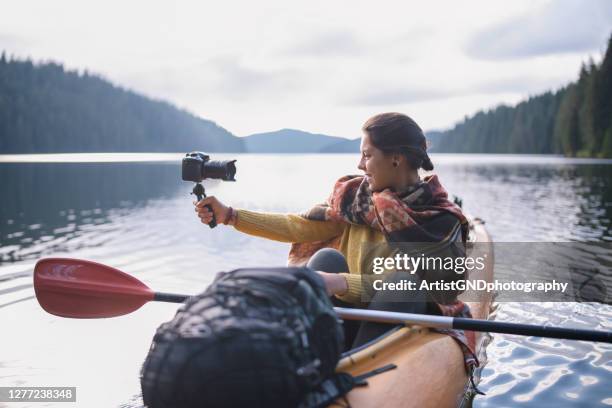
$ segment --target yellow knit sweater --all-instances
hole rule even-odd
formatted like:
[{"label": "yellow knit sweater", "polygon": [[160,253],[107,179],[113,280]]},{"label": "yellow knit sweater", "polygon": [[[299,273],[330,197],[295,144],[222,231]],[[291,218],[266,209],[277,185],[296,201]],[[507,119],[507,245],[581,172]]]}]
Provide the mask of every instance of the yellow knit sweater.
[{"label": "yellow knit sweater", "polygon": [[389,256],[389,249],[385,246],[386,240],[382,233],[367,226],[327,221],[318,221],[308,220],[298,215],[286,214],[262,213],[238,209],[236,213],[236,222],[234,226],[237,230],[252,235],[282,242],[297,243],[325,240],[341,235],[339,251],[346,257],[349,267],[349,272],[340,274],[346,278],[348,285],[348,292],[338,298],[346,302],[357,304],[361,304],[364,285],[362,281],[363,275],[372,273],[372,258],[380,256]]}]

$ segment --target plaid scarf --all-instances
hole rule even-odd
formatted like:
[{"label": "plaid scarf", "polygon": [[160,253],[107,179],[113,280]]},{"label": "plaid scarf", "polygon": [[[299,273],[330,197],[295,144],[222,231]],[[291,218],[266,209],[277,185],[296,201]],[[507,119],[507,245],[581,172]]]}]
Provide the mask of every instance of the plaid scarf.
[{"label": "plaid scarf", "polygon": [[[362,176],[349,175],[341,178],[336,182],[332,193],[326,202],[315,206],[301,216],[310,220],[340,222],[359,225],[368,225],[384,234],[388,242],[440,242],[448,238],[448,231],[443,234],[427,230],[423,224],[444,212],[453,214],[461,224],[463,242],[467,240],[469,228],[468,221],[458,206],[450,201],[447,193],[440,183],[436,175],[427,176],[422,181],[402,192],[398,192],[388,189],[378,192],[372,192],[366,178]],[[328,240],[292,244],[288,259],[288,265],[304,265],[317,250],[326,247],[338,249],[341,235]],[[478,363],[475,353],[475,337],[473,332],[465,332],[461,330],[437,330],[454,338],[459,344],[463,351],[466,368],[470,372]],[[441,315],[472,318],[468,305],[457,300],[449,304],[436,303]]]}]

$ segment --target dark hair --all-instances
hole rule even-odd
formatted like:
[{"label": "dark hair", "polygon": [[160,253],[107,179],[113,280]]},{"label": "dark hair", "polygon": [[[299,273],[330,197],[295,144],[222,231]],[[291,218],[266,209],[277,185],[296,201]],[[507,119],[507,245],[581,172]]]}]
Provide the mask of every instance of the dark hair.
[{"label": "dark hair", "polygon": [[426,139],[421,129],[414,120],[404,114],[392,112],[375,115],[367,120],[361,129],[369,135],[373,145],[387,154],[398,153],[403,154],[407,159],[409,165],[414,169],[422,168],[428,171],[433,170],[434,167],[427,153]]}]

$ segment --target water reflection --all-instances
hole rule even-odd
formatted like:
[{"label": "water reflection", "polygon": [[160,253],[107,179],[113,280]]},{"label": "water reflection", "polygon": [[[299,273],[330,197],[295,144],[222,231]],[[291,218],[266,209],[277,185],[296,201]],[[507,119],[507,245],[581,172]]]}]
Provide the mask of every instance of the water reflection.
[{"label": "water reflection", "polygon": [[449,190],[462,196],[468,209],[486,220],[496,220],[489,226],[497,240],[510,241],[612,241],[611,223],[612,217],[612,187],[609,182],[612,178],[612,165],[604,164],[554,164],[538,165],[533,163],[493,164],[481,165],[476,161],[471,165],[459,165],[445,164],[438,166],[437,171],[443,175]]},{"label": "water reflection", "polygon": [[[0,262],[13,262],[38,258],[42,252],[63,251],[67,242],[82,235],[89,227],[110,223],[110,217],[129,213],[131,209],[153,198],[167,198],[173,196],[180,186],[180,167],[176,164],[134,164],[128,163],[98,164],[69,163],[63,164],[30,163],[26,164],[0,164],[0,196],[4,198],[0,211]],[[95,245],[105,245],[103,240]]]}]

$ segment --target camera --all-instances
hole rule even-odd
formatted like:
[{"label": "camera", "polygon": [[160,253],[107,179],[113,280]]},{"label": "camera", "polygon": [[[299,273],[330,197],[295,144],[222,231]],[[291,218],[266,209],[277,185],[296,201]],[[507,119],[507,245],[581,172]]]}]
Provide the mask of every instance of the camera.
[{"label": "camera", "polygon": [[198,183],[205,179],[220,179],[224,181],[236,181],[234,177],[236,172],[235,160],[223,161],[211,161],[210,156],[202,152],[195,151],[186,154],[182,161],[182,180],[186,181],[190,181]]},{"label": "camera", "polygon": [[[223,161],[211,161],[209,156],[202,152],[195,151],[186,154],[182,161],[182,180],[187,181],[191,181],[196,183],[192,190],[192,194],[196,195],[199,201],[206,197],[205,190],[201,182],[205,179],[220,179],[224,181],[236,181],[234,177],[236,172],[235,160]],[[212,220],[209,224],[209,228],[214,228],[217,224],[214,214]],[[206,205],[206,206],[212,213],[213,211],[210,205]]]}]

